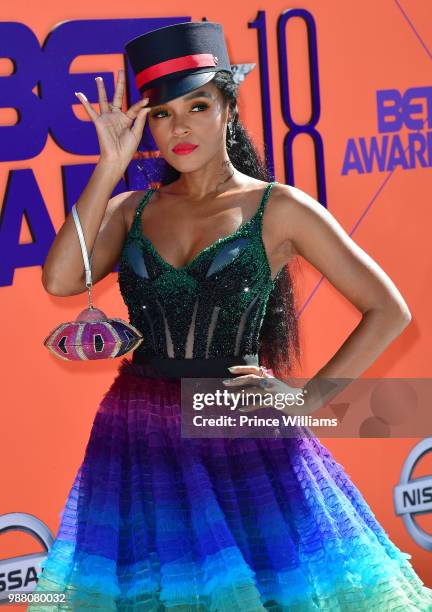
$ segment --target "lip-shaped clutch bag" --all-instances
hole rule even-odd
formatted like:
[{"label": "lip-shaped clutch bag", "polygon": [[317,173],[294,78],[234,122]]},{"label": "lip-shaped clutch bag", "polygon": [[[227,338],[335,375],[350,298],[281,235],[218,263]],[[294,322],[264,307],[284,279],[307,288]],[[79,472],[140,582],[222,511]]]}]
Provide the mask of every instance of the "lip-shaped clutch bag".
[{"label": "lip-shaped clutch bag", "polygon": [[93,306],[91,289],[92,285],[91,269],[84,237],[75,204],[72,207],[72,213],[77,230],[83,257],[88,295],[88,307],[79,313],[74,321],[61,323],[44,339],[43,344],[58,358],[69,361],[102,359],[119,357],[125,355],[139,346],[143,339],[142,333],[129,323],[119,318],[108,318],[104,312]]}]

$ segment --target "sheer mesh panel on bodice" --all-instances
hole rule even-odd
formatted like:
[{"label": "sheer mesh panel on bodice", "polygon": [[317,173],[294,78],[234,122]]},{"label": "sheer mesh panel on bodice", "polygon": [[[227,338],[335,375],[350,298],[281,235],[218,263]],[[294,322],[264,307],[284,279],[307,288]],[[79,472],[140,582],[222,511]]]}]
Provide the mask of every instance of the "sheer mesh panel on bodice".
[{"label": "sheer mesh panel on bodice", "polygon": [[141,216],[143,208],[150,199],[155,190],[148,190],[138,206],[121,254],[118,280],[121,293],[128,308],[130,322],[143,333],[144,338],[136,352],[149,357],[204,358],[258,353],[259,335],[269,296],[276,280],[271,278],[271,271],[262,238],[262,219],[265,205],[274,182],[270,182],[265,188],[258,208],[254,215],[231,234],[221,238],[202,250],[191,262],[180,268],[176,268],[164,260],[142,231]]}]

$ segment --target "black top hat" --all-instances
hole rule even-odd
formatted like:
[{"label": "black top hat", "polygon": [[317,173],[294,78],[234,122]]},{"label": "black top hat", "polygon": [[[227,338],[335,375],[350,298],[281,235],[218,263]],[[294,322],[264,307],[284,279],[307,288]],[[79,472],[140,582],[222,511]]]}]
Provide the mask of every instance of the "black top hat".
[{"label": "black top hat", "polygon": [[201,22],[186,22],[155,29],[126,42],[125,49],[135,75],[137,88],[144,97],[149,97],[149,106],[160,104],[185,94],[210,81],[218,71],[225,70],[232,73],[222,27],[219,23],[205,21]]}]

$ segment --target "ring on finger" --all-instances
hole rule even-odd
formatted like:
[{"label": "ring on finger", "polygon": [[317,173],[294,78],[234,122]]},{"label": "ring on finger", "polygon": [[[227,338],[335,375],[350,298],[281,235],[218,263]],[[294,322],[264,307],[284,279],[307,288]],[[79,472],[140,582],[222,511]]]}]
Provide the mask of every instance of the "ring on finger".
[{"label": "ring on finger", "polygon": [[113,111],[114,109],[119,110],[121,110],[121,107],[116,106],[112,104],[109,104],[110,110]]}]

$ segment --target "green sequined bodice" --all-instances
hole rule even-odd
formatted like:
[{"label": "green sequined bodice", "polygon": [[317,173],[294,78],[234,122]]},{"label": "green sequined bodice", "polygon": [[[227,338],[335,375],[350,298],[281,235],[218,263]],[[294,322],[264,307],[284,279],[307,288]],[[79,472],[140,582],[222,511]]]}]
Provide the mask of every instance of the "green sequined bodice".
[{"label": "green sequined bodice", "polygon": [[143,333],[144,339],[136,351],[147,356],[186,358],[224,357],[258,353],[259,335],[268,299],[275,282],[271,277],[271,272],[262,239],[262,219],[264,208],[274,182],[266,186],[259,207],[253,217],[241,225],[235,232],[218,240],[201,251],[193,260],[183,267],[175,268],[161,257],[151,242],[142,232],[141,217],[142,210],[155,190],[148,190],[136,210],[134,220],[127,237],[121,254],[118,278],[121,294],[128,308],[130,322]]}]

